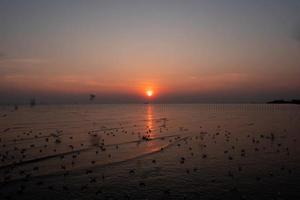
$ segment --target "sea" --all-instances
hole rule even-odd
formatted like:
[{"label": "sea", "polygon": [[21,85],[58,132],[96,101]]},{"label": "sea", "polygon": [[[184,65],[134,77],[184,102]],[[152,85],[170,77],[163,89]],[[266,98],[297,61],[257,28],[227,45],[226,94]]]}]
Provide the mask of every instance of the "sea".
[{"label": "sea", "polygon": [[252,104],[94,104],[80,105],[37,105],[32,107],[25,105],[17,107],[9,106],[0,106],[0,199],[39,199],[48,200],[57,199],[210,199],[300,199],[300,105]]}]

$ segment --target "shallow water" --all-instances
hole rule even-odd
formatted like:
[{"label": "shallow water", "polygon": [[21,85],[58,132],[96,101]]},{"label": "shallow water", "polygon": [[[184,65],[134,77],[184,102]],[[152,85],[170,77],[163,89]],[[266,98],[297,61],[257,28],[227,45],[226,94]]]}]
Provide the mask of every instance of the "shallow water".
[{"label": "shallow water", "polygon": [[148,105],[67,105],[37,106],[33,107],[21,106],[17,111],[10,107],[0,107],[0,182],[0,199],[158,199],[299,199],[300,167],[299,153],[300,105],[259,105],[255,104],[243,105],[232,104],[222,105],[191,104],[173,105],[146,104]]}]

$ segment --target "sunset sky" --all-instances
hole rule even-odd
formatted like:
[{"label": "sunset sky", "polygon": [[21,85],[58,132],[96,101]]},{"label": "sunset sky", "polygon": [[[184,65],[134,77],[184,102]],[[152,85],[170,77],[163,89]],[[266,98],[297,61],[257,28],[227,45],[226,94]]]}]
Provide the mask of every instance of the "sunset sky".
[{"label": "sunset sky", "polygon": [[[34,96],[39,102],[52,103],[66,102],[64,103],[85,102],[91,92],[96,94],[96,102],[112,103],[125,102],[142,102],[149,98],[156,102],[259,102],[281,98],[300,98],[300,0],[294,0],[202,0],[110,0],[88,1],[64,0],[58,1],[0,0],[0,103],[24,103]],[[154,94],[148,98],[145,92],[150,89]]]}]

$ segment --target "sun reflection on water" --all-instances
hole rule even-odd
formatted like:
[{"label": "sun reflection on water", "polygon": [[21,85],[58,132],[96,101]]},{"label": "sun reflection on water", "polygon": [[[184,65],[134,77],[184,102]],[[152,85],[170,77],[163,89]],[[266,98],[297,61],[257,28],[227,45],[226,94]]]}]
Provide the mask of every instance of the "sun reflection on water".
[{"label": "sun reflection on water", "polygon": [[153,130],[154,126],[153,128],[153,109],[152,105],[147,105],[147,128],[151,138],[152,138],[152,134]]}]

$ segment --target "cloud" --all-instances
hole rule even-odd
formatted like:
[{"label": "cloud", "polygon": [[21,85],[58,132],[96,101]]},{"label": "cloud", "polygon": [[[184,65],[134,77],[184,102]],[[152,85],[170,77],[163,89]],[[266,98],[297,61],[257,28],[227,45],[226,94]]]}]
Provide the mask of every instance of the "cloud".
[{"label": "cloud", "polygon": [[300,26],[298,26],[295,32],[294,37],[299,43],[300,41]]},{"label": "cloud", "polygon": [[5,54],[1,52],[0,53],[0,60],[1,60],[5,58]]},{"label": "cloud", "polygon": [[36,58],[21,58],[12,60],[14,62],[26,63],[31,64],[39,64],[47,62],[45,61],[47,60]]},{"label": "cloud", "polygon": [[10,63],[25,64],[39,64],[47,62],[45,61],[47,60],[36,58],[6,58],[3,54],[3,56],[2,58],[0,54],[0,61],[3,62]]},{"label": "cloud", "polygon": [[296,39],[299,43],[300,42],[300,30],[296,37]]},{"label": "cloud", "polygon": [[3,63],[12,64],[10,63],[21,64],[38,64],[45,63],[48,62],[44,59],[32,57],[15,57],[7,56],[5,53],[1,52],[0,53],[0,62]]}]

